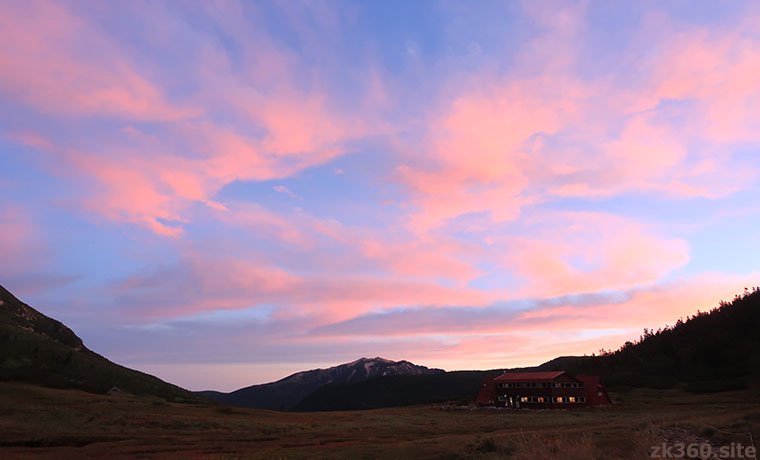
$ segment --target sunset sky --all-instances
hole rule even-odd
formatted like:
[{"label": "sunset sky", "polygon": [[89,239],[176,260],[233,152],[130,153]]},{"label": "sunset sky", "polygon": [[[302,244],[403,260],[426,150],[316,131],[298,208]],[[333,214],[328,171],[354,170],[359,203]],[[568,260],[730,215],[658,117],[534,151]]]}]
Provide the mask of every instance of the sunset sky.
[{"label": "sunset sky", "polygon": [[708,1],[574,2],[335,1],[319,2],[44,1],[0,1],[0,283],[30,305],[70,326],[91,348],[110,359],[191,389],[229,390],[274,380],[296,371],[378,356],[448,369],[484,369],[538,364],[559,355],[594,353],[713,306],[760,282],[760,11],[757,2]]}]

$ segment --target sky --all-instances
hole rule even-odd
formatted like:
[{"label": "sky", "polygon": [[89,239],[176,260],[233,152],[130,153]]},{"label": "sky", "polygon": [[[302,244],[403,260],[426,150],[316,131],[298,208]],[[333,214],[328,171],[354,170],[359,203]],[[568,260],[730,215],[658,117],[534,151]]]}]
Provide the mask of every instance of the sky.
[{"label": "sky", "polygon": [[728,300],[760,281],[760,8],[755,2],[673,1],[610,2],[304,1],[225,2],[201,1],[0,1],[0,283],[27,303],[70,326],[90,348],[113,360],[193,390],[229,390],[278,379],[294,372],[377,356],[451,370],[535,365],[561,355],[598,353],[639,337],[644,328],[659,328]]}]

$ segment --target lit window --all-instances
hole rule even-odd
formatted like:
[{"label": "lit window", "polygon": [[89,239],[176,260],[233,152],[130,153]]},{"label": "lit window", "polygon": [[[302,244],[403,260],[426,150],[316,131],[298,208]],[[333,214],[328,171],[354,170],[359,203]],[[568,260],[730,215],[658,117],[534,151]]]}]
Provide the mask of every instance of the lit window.
[{"label": "lit window", "polygon": [[524,396],[520,398],[520,401],[523,402],[528,402],[528,397],[527,397]]},{"label": "lit window", "polygon": [[556,402],[559,403],[563,403],[563,397],[556,397]]},{"label": "lit window", "polygon": [[546,402],[545,401],[545,398],[543,397],[537,397],[537,402],[542,403]]},{"label": "lit window", "polygon": [[568,397],[568,402],[573,403],[577,402],[576,401],[576,398],[572,396]]}]

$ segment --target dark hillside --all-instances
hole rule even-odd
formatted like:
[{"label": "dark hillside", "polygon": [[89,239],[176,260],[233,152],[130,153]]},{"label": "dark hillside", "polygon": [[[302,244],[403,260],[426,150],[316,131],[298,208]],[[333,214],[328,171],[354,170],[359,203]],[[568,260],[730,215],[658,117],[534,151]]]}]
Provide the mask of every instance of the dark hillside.
[{"label": "dark hillside", "polygon": [[674,326],[654,331],[646,330],[636,343],[628,342],[616,351],[592,358],[585,358],[567,368],[577,373],[590,373],[602,375],[608,387],[619,388],[642,386],[657,388],[680,386],[692,391],[718,391],[743,388],[752,383],[757,383],[760,375],[760,290],[756,288],[737,297],[731,302],[721,302],[720,306],[707,312],[699,312],[684,321],[678,320]]},{"label": "dark hillside", "polygon": [[329,384],[318,389],[302,400],[293,410],[302,411],[349,410],[381,408],[440,401],[474,399],[484,378],[491,375],[499,375],[502,371],[497,370],[489,371],[458,371],[426,375],[397,375],[381,377],[357,383],[339,384]]},{"label": "dark hillside", "polygon": [[114,387],[126,392],[139,395],[151,395],[174,401],[201,402],[205,399],[174,385],[169,384],[153,376],[117,365],[85,347],[81,340],[73,331],[57,320],[48,317],[20,301],[0,285],[0,381],[29,383],[59,388],[77,389],[95,393],[105,393]]}]

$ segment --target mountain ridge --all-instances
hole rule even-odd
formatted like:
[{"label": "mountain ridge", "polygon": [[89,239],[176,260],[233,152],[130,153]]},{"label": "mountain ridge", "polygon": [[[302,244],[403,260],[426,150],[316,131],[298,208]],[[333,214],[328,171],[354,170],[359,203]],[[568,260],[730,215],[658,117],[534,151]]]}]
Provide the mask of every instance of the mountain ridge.
[{"label": "mountain ridge", "polygon": [[227,393],[208,390],[197,393],[219,402],[244,407],[252,407],[266,409],[289,410],[296,406],[301,400],[317,389],[328,384],[335,384],[354,383],[380,377],[392,375],[422,375],[444,373],[444,370],[414,364],[406,360],[394,361],[379,357],[371,358],[362,357],[354,361],[326,368],[320,368],[297,372],[274,382],[249,386]]},{"label": "mountain ridge", "polygon": [[672,388],[698,393],[760,388],[760,324],[760,289],[754,288],[707,312],[698,312],[684,321],[679,319],[674,326],[662,328],[656,331],[646,329],[638,341],[625,343],[616,351],[594,356],[561,356],[534,367],[484,371],[456,371],[434,376],[388,376],[362,382],[325,385],[304,398],[293,410],[301,411],[357,410],[446,401],[472,402],[484,377],[506,372],[563,370],[576,374],[599,375],[609,390],[626,391],[635,387]]},{"label": "mountain ridge", "polygon": [[148,374],[119,365],[87,348],[79,337],[63,323],[47,316],[18,299],[0,284],[0,371],[0,381],[30,383],[50,387],[82,390],[93,393],[104,394],[114,388],[137,395],[148,395],[179,402],[210,402],[198,395]]},{"label": "mountain ridge", "polygon": [[365,409],[448,400],[472,400],[484,376],[498,373],[537,370],[565,370],[572,373],[599,374],[610,389],[643,386],[655,388],[677,387],[696,392],[729,390],[760,387],[760,336],[756,332],[760,325],[760,289],[756,288],[707,312],[698,312],[684,321],[679,319],[674,326],[654,331],[645,329],[639,341],[627,342],[616,351],[596,356],[560,356],[538,366],[522,368],[448,372],[414,364],[406,360],[394,361],[379,357],[365,358],[331,367],[297,372],[274,382],[250,386],[228,393],[205,391],[193,393],[147,374],[118,365],[88,349],[77,335],[63,323],[47,316],[24,303],[0,285],[0,381],[19,381],[54,387],[78,389],[95,393],[106,393],[114,386],[131,393],[157,396],[171,401],[208,402],[203,396],[223,403],[245,407],[301,411]]}]

